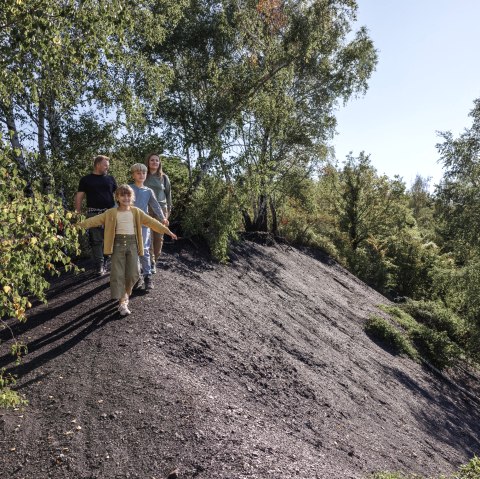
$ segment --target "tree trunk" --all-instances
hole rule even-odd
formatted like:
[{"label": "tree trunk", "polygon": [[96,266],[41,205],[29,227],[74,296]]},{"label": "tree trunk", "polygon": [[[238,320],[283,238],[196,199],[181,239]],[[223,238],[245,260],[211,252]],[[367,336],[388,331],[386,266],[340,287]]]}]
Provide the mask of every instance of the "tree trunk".
[{"label": "tree trunk", "polygon": [[254,222],[254,230],[261,232],[268,232],[268,224],[267,201],[267,197],[264,193],[259,196],[258,201],[258,206],[255,213]]},{"label": "tree trunk", "polygon": [[273,198],[274,197],[270,197],[269,206],[270,206],[271,220],[271,231],[274,235],[278,236],[278,222],[276,209],[275,202]]},{"label": "tree trunk", "polygon": [[15,161],[21,172],[23,177],[27,183],[25,193],[28,196],[33,196],[33,190],[31,184],[30,177],[23,152],[23,149],[18,136],[18,131],[16,125],[14,113],[13,103],[6,105],[4,103],[0,103],[0,110],[3,114],[6,125],[8,129],[11,144]]}]

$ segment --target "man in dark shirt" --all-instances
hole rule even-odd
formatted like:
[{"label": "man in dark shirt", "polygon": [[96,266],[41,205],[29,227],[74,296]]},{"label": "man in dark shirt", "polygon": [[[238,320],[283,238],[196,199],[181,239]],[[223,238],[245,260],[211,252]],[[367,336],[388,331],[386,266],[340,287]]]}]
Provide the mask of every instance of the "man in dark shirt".
[{"label": "man in dark shirt", "polygon": [[[81,178],[79,184],[78,191],[75,196],[75,210],[80,214],[83,200],[86,196],[87,210],[87,217],[95,216],[114,206],[114,193],[117,187],[115,179],[111,175],[107,175],[109,167],[109,158],[100,154],[94,160],[94,169],[92,173]],[[103,249],[103,238],[104,232],[102,227],[89,229],[89,240],[96,273],[101,276],[106,273]]]}]

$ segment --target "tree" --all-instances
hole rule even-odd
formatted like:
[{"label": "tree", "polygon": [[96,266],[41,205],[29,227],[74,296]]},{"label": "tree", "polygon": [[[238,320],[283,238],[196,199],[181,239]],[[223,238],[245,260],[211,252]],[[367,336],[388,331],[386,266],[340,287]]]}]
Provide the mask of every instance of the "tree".
[{"label": "tree", "polygon": [[[144,92],[161,91],[162,80],[166,78],[169,70],[167,66],[142,61],[142,57],[137,55],[139,39],[145,42],[153,38],[158,43],[181,12],[181,2],[170,0],[148,0],[132,7],[130,0],[27,0],[21,1],[7,0],[0,10],[0,119],[10,136],[15,159],[24,176],[31,181],[30,171],[41,171],[43,191],[54,192],[52,172],[56,163],[64,161],[63,148],[63,131],[88,104],[101,105],[116,109],[130,122],[141,116],[134,88],[141,81]],[[38,155],[26,163],[24,156],[25,150],[36,151]]]},{"label": "tree", "polygon": [[183,21],[179,23],[163,45],[151,51],[172,66],[175,76],[164,101],[160,102],[158,111],[166,121],[171,134],[180,137],[185,150],[181,152],[188,157],[197,160],[193,180],[193,187],[197,187],[206,172],[216,168],[228,181],[232,179],[230,167],[236,164],[236,145],[242,141],[243,126],[253,118],[259,119],[259,108],[265,109],[271,99],[269,120],[264,114],[258,134],[264,136],[268,126],[264,120],[271,123],[274,119],[273,110],[282,98],[293,100],[291,118],[296,115],[302,118],[304,126],[309,118],[310,136],[315,135],[318,141],[326,137],[325,126],[330,134],[334,127],[332,111],[337,101],[365,91],[368,79],[376,63],[376,53],[365,29],[361,29],[351,41],[346,40],[355,16],[356,2],[317,0],[309,3],[299,0],[294,2],[270,1],[195,0],[190,2]]},{"label": "tree", "polygon": [[458,262],[464,264],[473,257],[477,257],[480,253],[480,98],[475,103],[470,115],[473,119],[472,126],[455,139],[450,131],[441,133],[444,142],[437,145],[444,171],[442,180],[436,191],[436,211],[440,227],[439,229],[445,250],[454,252]]},{"label": "tree", "polygon": [[430,184],[431,178],[425,178],[419,175],[417,175],[411,187],[408,191],[407,194],[409,198],[409,206],[416,221],[419,228],[433,236],[433,231],[431,231],[433,226],[433,221],[434,203],[432,195],[430,192]]},{"label": "tree", "polygon": [[478,344],[480,340],[480,302],[476,299],[480,297],[480,277],[478,273],[480,264],[480,99],[476,99],[470,115],[473,119],[472,126],[464,131],[458,138],[454,138],[451,132],[442,132],[443,143],[437,145],[444,168],[443,178],[436,190],[436,216],[442,249],[452,255],[456,264],[456,273],[450,275],[444,296],[448,299],[448,304],[469,321],[475,332],[472,338],[474,348],[478,351]]}]

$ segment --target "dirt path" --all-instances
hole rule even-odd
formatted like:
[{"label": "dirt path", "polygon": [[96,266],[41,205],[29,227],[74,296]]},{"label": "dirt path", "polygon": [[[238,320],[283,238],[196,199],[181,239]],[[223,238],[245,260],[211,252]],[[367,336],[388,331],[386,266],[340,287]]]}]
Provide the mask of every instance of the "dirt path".
[{"label": "dirt path", "polygon": [[[35,306],[26,325],[16,325],[18,337],[28,343],[29,353],[20,369],[18,388],[31,403],[25,411],[0,412],[0,452],[3,462],[2,477],[33,479],[56,478],[102,479],[119,478],[163,479],[178,466],[180,478],[218,479],[267,478],[363,478],[372,471],[389,469],[430,475],[448,473],[480,452],[480,412],[470,399],[409,360],[389,354],[364,335],[363,323],[386,300],[326,257],[310,255],[281,245],[266,247],[248,241],[234,248],[233,261],[228,267],[209,263],[200,253],[179,244],[168,247],[161,270],[155,277],[156,289],[150,294],[131,298],[133,314],[121,319],[109,297],[108,278],[95,279],[87,274],[62,278],[53,285],[48,306]],[[1,343],[0,364],[12,368],[7,343]]]}]

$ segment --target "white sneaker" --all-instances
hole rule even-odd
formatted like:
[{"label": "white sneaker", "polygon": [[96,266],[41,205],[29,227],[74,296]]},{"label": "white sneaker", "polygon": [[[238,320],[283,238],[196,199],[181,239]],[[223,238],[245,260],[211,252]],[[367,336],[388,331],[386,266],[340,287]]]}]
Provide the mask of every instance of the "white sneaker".
[{"label": "white sneaker", "polygon": [[131,314],[131,312],[128,308],[128,304],[125,302],[123,302],[119,305],[118,310],[121,316],[125,316]]}]

